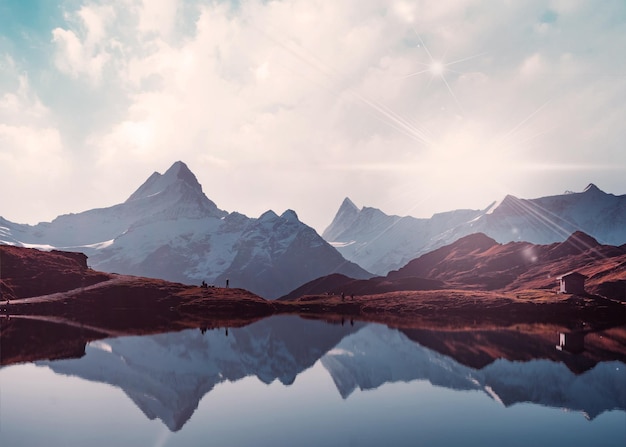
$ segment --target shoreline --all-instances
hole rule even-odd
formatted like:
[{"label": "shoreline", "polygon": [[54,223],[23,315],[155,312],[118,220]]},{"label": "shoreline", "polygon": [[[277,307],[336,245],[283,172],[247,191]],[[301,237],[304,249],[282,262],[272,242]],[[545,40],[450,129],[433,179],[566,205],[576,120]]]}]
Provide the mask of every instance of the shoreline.
[{"label": "shoreline", "polygon": [[289,314],[315,318],[336,320],[342,318],[412,327],[451,327],[470,324],[494,324],[500,326],[523,323],[554,323],[574,328],[582,324],[592,327],[626,324],[626,304],[593,295],[569,295],[540,290],[529,290],[505,293],[470,290],[448,289],[424,291],[402,291],[342,298],[336,295],[310,295],[287,301],[266,300],[242,289],[232,288],[203,288],[153,279],[123,275],[116,275],[105,281],[86,287],[45,295],[11,300],[8,305],[0,302],[0,315],[9,316],[32,315],[62,318],[88,325],[103,326],[111,330],[125,330],[129,328],[184,327],[207,324],[217,320],[230,321],[244,321],[258,319],[273,315]]}]

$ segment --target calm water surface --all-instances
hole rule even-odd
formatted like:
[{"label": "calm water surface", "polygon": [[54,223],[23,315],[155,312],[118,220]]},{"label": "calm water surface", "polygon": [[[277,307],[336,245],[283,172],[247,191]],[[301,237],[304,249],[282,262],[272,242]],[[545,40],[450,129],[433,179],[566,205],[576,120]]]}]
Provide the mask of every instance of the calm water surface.
[{"label": "calm water surface", "polygon": [[284,316],[274,317],[237,329],[192,330],[148,336],[117,337],[89,342],[83,357],[9,365],[0,369],[0,446],[52,446],[275,446],[279,445],[396,446],[500,445],[513,446],[626,446],[626,365],[621,358],[595,363],[576,359],[583,354],[562,353],[563,362],[542,355],[532,358],[520,353],[524,361],[485,357],[485,353],[534,346],[537,350],[556,351],[554,344],[541,346],[541,337],[518,336],[502,345],[486,340],[483,346],[458,347],[458,340],[424,331],[403,331],[376,324],[333,324]]}]

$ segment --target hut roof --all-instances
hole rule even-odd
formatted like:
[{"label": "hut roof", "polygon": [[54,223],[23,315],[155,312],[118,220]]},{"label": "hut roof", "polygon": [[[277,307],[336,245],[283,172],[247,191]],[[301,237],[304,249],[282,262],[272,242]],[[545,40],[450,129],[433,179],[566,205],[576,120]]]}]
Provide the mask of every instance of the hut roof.
[{"label": "hut roof", "polygon": [[587,276],[576,271],[572,271],[570,272],[569,272],[557,277],[558,280],[564,279],[568,277],[577,277],[585,279],[589,278]]}]

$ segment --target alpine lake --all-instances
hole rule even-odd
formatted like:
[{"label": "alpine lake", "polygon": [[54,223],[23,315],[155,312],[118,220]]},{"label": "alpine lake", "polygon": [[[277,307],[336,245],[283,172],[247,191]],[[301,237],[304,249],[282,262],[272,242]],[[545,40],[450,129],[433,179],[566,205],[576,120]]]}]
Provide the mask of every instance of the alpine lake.
[{"label": "alpine lake", "polygon": [[506,327],[396,328],[384,325],[344,319],[331,322],[285,315],[266,318],[240,327],[204,327],[144,335],[94,336],[90,328],[63,325],[59,322],[16,317],[2,318],[3,332],[0,377],[0,443],[1,447],[32,446],[449,446],[626,446],[626,327],[573,330],[550,325],[528,324]]}]

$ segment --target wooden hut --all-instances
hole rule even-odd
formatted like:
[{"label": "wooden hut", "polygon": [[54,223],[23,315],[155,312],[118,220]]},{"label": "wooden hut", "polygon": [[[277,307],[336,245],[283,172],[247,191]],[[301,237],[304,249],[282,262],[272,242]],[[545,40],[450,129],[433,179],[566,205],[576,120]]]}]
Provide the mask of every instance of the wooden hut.
[{"label": "wooden hut", "polygon": [[574,271],[565,274],[558,277],[557,278],[559,285],[559,293],[578,294],[585,294],[585,281],[588,277],[580,273]]}]

